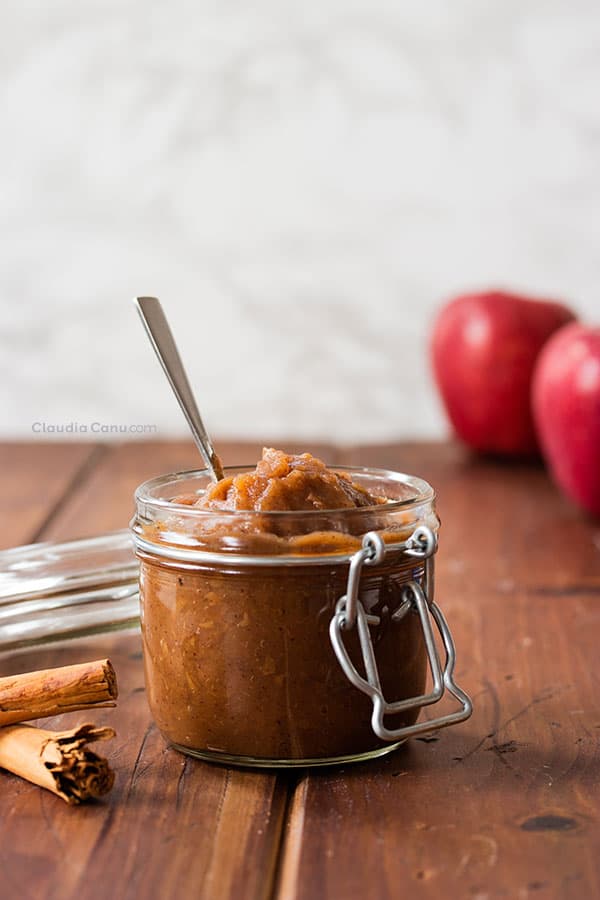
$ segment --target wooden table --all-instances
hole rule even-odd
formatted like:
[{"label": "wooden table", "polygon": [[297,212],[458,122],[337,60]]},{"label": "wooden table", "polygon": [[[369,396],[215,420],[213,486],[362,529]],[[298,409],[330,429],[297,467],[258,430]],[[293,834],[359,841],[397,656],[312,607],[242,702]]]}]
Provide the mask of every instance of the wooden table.
[{"label": "wooden table", "polygon": [[[458,646],[457,680],[472,695],[476,711],[467,723],[440,733],[437,740],[417,740],[385,760],[327,771],[292,773],[252,772],[202,764],[167,749],[152,723],[145,701],[138,635],[107,636],[67,649],[44,650],[1,661],[5,673],[110,654],[120,677],[121,696],[117,710],[98,711],[93,720],[113,725],[119,733],[108,751],[117,772],[117,784],[106,802],[71,809],[49,794],[2,772],[0,776],[0,897],[5,898],[250,898],[336,898],[589,898],[600,897],[600,752],[600,679],[597,650],[600,633],[600,524],[585,518],[558,496],[541,467],[476,461],[455,445],[404,444],[346,449],[315,447],[329,462],[367,463],[421,474],[436,486],[443,530],[437,562],[437,597],[449,620]],[[196,465],[195,450],[187,443],[126,444],[118,446],[37,443],[4,445],[0,452],[1,540],[5,547],[41,539],[65,539],[125,526],[131,516],[133,487],[153,474]],[[253,461],[258,445],[221,446],[226,463]],[[54,720],[59,728],[75,724],[77,715]]]}]

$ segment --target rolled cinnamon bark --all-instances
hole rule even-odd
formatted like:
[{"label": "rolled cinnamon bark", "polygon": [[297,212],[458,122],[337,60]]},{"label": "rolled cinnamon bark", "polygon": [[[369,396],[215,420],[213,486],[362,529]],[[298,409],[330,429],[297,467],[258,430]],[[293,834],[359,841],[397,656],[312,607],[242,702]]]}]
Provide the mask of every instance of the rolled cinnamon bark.
[{"label": "rolled cinnamon bark", "polygon": [[113,667],[108,659],[0,678],[0,726],[56,715],[72,711],[101,707],[114,706],[118,693],[116,677]]},{"label": "rolled cinnamon bark", "polygon": [[53,732],[26,725],[8,726],[0,729],[0,767],[45,788],[63,799],[71,806],[89,799],[102,797],[113,787],[114,775],[107,761],[86,747],[87,742],[106,740],[115,736],[114,729],[85,724],[69,731]]}]

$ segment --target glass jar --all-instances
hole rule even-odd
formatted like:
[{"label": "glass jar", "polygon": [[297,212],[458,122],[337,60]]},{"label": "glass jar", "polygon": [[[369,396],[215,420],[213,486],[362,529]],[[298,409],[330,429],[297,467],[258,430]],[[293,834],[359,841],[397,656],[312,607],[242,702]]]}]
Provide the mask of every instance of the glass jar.
[{"label": "glass jar", "polygon": [[88,538],[65,542],[44,542],[0,551],[0,654],[12,654],[46,644],[57,644],[115,631],[139,628],[138,564],[134,555],[129,531],[121,530]]},{"label": "glass jar", "polygon": [[[437,543],[438,522],[432,488],[420,478],[376,469],[339,468],[371,493],[389,498],[383,506],[325,511],[217,511],[189,505],[211,482],[206,471],[169,474],[141,484],[136,493],[136,513],[131,526],[140,568],[141,621],[147,696],[153,717],[167,741],[183,752],[208,760],[252,766],[293,766],[324,765],[374,758],[396,749],[407,737],[469,717],[471,703],[453,681],[454,648],[443,617],[433,602],[433,556]],[[430,722],[416,722],[421,707],[439,700],[446,688],[461,702],[460,710]],[[442,668],[432,630],[432,618],[438,625],[446,651],[446,664]],[[426,692],[428,661],[434,687]],[[233,476],[248,469],[228,469]]]}]

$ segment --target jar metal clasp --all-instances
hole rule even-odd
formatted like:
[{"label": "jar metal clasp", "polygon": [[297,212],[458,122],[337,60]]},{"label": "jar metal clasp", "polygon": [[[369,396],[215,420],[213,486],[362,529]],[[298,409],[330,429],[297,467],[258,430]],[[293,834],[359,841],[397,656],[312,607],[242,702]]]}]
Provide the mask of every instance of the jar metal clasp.
[{"label": "jar metal clasp", "polygon": [[[329,629],[331,642],[339,663],[348,680],[358,689],[370,697],[373,705],[371,725],[376,736],[385,741],[401,741],[413,736],[434,731],[469,718],[472,712],[472,701],[454,680],[455,648],[450,630],[440,608],[427,595],[431,569],[431,559],[437,548],[437,540],[432,530],[426,526],[419,526],[399,548],[405,555],[423,559],[425,563],[425,589],[415,580],[407,582],[402,588],[402,601],[393,614],[392,621],[398,622],[411,610],[415,611],[419,616],[432,678],[432,690],[428,693],[394,702],[386,701],[381,686],[370,629],[381,621],[378,616],[367,614],[359,596],[359,583],[363,565],[375,566],[383,562],[386,555],[386,546],[380,534],[372,531],[364,535],[362,546],[351,558],[346,593],[338,602]],[[384,716],[438,703],[447,691],[460,702],[460,709],[430,720],[389,730],[384,724]],[[343,631],[357,630],[366,678],[359,673],[349,655],[343,640]],[[432,626],[432,618],[437,627],[445,650],[445,662],[442,669]]]}]

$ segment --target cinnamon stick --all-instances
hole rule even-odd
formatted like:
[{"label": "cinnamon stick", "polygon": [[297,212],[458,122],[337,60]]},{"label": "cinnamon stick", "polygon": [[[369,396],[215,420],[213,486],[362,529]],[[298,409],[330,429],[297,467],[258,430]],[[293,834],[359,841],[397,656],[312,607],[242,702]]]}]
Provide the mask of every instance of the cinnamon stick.
[{"label": "cinnamon stick", "polygon": [[109,660],[105,659],[91,662],[0,678],[0,727],[16,723],[78,710],[115,706],[118,691],[115,672]]},{"label": "cinnamon stick", "polygon": [[89,799],[102,797],[113,787],[114,775],[106,760],[87,748],[87,742],[107,740],[115,736],[114,729],[85,724],[69,731],[54,732],[25,725],[8,726],[0,729],[0,767],[48,790],[60,797],[71,806]]}]

